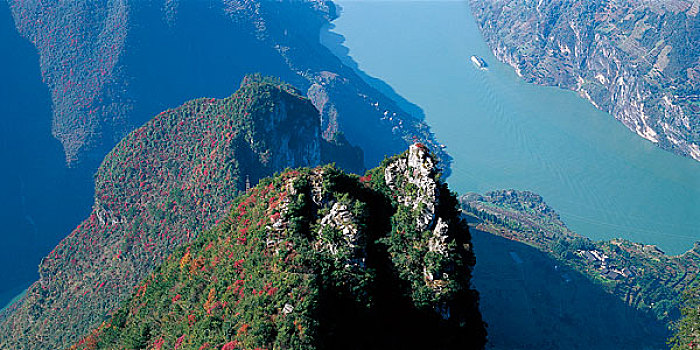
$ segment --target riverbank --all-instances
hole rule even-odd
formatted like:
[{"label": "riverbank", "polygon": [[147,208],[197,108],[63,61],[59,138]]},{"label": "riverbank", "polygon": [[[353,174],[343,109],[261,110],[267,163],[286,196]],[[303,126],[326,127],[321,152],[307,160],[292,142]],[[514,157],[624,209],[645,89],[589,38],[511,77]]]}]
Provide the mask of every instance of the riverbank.
[{"label": "riverbank", "polygon": [[[26,287],[19,292],[19,294],[16,290],[14,291],[10,291],[6,293],[0,294],[0,305],[4,305],[0,310],[0,315],[8,308],[13,305],[16,301],[20,300],[26,293],[27,292],[27,288]],[[5,304],[1,304],[6,300],[8,300]]]},{"label": "riverbank", "polygon": [[558,214],[538,195],[532,192],[512,190],[500,190],[482,194],[470,193],[461,196],[460,201],[466,216],[472,227],[512,241],[531,246],[548,255],[562,266],[566,266],[586,278],[601,289],[618,298],[630,307],[651,315],[668,324],[678,319],[682,302],[682,293],[696,281],[700,265],[700,242],[696,243],[692,249],[680,255],[668,255],[656,246],[642,244],[622,239],[595,241],[570,230],[560,219]]}]

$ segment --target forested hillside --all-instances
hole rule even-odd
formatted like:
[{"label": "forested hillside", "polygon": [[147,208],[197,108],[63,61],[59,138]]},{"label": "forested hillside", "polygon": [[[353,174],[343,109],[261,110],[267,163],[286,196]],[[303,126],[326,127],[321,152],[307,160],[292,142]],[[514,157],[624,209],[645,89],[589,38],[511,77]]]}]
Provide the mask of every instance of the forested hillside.
[{"label": "forested hillside", "polygon": [[[7,196],[0,197],[0,210],[14,210],[22,206],[21,193],[27,198],[27,220],[8,221],[4,232],[26,245],[21,256],[0,268],[7,276],[21,270],[22,275],[0,288],[0,293],[16,294],[36,277],[36,266],[42,257],[66,235],[89,211],[93,185],[91,179],[104,157],[122,138],[160,112],[199,97],[224,98],[231,95],[246,74],[257,72],[279,77],[300,89],[302,94],[308,96],[320,112],[322,136],[327,140],[344,139],[363,150],[367,163],[373,166],[386,156],[400,152],[416,139],[431,146],[442,160],[448,159],[419,115],[412,116],[383,94],[370,86],[319,42],[320,31],[337,15],[334,4],[327,1],[172,0],[44,1],[5,0],[0,7],[5,33],[17,37],[6,45],[8,52],[26,52],[21,57],[35,57],[23,75],[37,83],[22,96],[39,96],[29,109],[20,98],[8,98],[2,102],[9,107],[2,118],[22,126],[25,119],[36,121],[31,147],[37,149],[27,159],[52,156],[50,163],[43,163],[42,177],[25,175],[37,169],[35,165],[16,161],[15,157],[0,152],[0,162],[17,171],[7,183]],[[63,206],[54,211],[46,210],[43,203],[60,203],[66,194],[71,195],[75,206]],[[23,67],[12,61],[12,55],[5,55],[3,63],[12,74]],[[45,189],[48,181],[70,189],[63,192]],[[26,146],[20,137],[12,147]],[[38,192],[45,201],[34,201]],[[25,240],[19,238],[32,235],[37,239]]]},{"label": "forested hillside", "polygon": [[[245,190],[247,181],[254,184],[261,178],[288,167],[317,165],[322,157],[322,143],[318,111],[298,90],[273,78],[247,76],[236,93],[226,99],[200,98],[159,114],[143,126],[132,132],[108,154],[95,177],[95,198],[92,213],[42,261],[39,269],[40,279],[29,288],[25,297],[4,312],[0,326],[0,347],[17,349],[60,348],[72,342],[94,324],[102,321],[106,314],[132,292],[134,285],[143,279],[177,247],[192,240],[202,231],[224,217],[236,196]],[[332,146],[343,150],[348,147]]]}]

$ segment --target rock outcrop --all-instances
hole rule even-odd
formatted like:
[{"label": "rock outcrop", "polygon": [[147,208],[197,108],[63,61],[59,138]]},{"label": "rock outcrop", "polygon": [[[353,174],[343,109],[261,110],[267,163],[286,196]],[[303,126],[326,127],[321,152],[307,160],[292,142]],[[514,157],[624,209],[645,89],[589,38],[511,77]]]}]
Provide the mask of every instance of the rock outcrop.
[{"label": "rock outcrop", "polygon": [[[427,149],[420,144],[415,144],[409,147],[408,158],[400,158],[386,167],[384,176],[387,186],[398,193],[398,201],[403,205],[420,212],[416,219],[416,228],[421,231],[432,227],[434,223],[438,192],[437,185],[435,178],[435,165],[434,160],[428,153]],[[405,188],[406,182],[414,187]]]},{"label": "rock outcrop", "polygon": [[431,304],[438,313],[445,317],[450,317],[460,313],[445,299],[454,293],[453,287],[469,277],[462,274],[469,272],[456,266],[453,261],[463,261],[467,264],[474,264],[474,257],[468,238],[456,233],[466,231],[466,223],[451,209],[454,205],[454,198],[444,184],[439,180],[440,172],[436,165],[436,159],[423,144],[418,143],[411,146],[403,155],[386,161],[381,173],[371,174],[371,178],[380,177],[382,183],[392,195],[398,207],[393,219],[401,223],[394,226],[392,234],[382,241],[388,245],[394,263],[400,271],[400,276],[410,283],[413,300],[418,305]]},{"label": "rock outcrop", "polygon": [[[316,247],[319,250],[327,249],[333,255],[338,255],[341,245],[353,252],[351,258],[347,263],[358,264],[364,264],[364,258],[354,252],[358,248],[360,237],[360,233],[355,222],[356,220],[346,204],[338,202],[334,202],[329,213],[321,219],[320,226],[317,232],[318,239]],[[336,231],[341,234],[339,242],[336,242],[328,237],[325,238],[324,231],[328,229]]]}]

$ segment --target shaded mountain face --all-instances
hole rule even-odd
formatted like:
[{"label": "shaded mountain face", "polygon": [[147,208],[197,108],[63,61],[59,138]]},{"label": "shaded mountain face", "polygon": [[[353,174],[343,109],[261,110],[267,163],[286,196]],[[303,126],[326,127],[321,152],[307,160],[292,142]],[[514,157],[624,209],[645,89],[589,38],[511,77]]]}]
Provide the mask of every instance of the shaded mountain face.
[{"label": "shaded mountain face", "polygon": [[532,245],[480,230],[479,223],[469,222],[478,263],[473,272],[472,284],[480,293],[480,309],[488,328],[489,347],[493,349],[545,349],[549,350],[568,349],[638,350],[643,349],[665,349],[669,333],[667,324],[656,319],[647,313],[630,306],[616,296],[609,293],[587,276],[569,267],[560,260]]},{"label": "shaded mountain face", "polygon": [[[68,233],[90,208],[92,193],[92,175],[66,168],[61,142],[52,137],[50,129],[52,112],[49,91],[42,81],[38,56],[35,47],[17,32],[7,3],[0,0],[0,46],[3,52],[0,58],[0,102],[0,161],[2,165],[0,175],[0,220],[3,224],[0,233],[4,242],[0,247],[0,305],[4,306],[7,301],[36,279],[36,267],[41,257],[53,247],[58,240],[46,238],[46,231]],[[71,202],[72,211],[55,210]]]},{"label": "shaded mountain face", "polygon": [[[485,320],[491,325],[489,333],[496,348],[510,348],[526,345],[537,348],[549,348],[553,346],[552,339],[557,339],[556,347],[618,349],[663,348],[669,336],[670,326],[679,319],[683,305],[683,292],[692,288],[697,281],[700,268],[700,243],[682,255],[672,256],[666,254],[657,247],[621,239],[594,241],[568,229],[559,216],[539,195],[528,191],[498,190],[482,194],[468,193],[460,197],[463,210],[475,231],[476,253],[480,263],[476,270],[474,283],[484,297],[481,305]],[[511,278],[519,282],[507,286],[507,292],[502,281]],[[547,331],[551,329],[556,329],[556,334]]]},{"label": "shaded mountain face", "polygon": [[698,16],[700,5],[697,1],[676,0],[643,2],[635,1],[542,1],[534,2],[512,1],[472,1],[469,5],[487,42],[497,57],[515,68],[517,73],[528,81],[540,84],[558,86],[576,91],[600,109],[610,113],[632,131],[668,150],[700,161],[700,27]]},{"label": "shaded mountain face", "polygon": [[[387,155],[401,151],[416,137],[424,142],[433,143],[427,126],[400,109],[395,103],[365,83],[319,42],[320,29],[336,16],[335,6],[329,1],[278,1],[224,0],[213,1],[181,0],[111,1],[30,2],[9,0],[17,30],[35,45],[39,53],[42,78],[49,88],[53,107],[52,134],[63,143],[67,163],[96,164],[119,139],[154,113],[199,96],[227,96],[244,74],[256,72],[280,77],[305,90],[322,114],[322,125],[325,139],[331,139],[337,131],[343,131],[350,142],[364,148],[369,164],[375,164]],[[384,116],[395,114],[391,120]]]},{"label": "shaded mountain face", "polygon": [[131,294],[133,286],[145,277],[179,245],[189,242],[202,230],[224,217],[236,195],[245,189],[247,181],[254,184],[261,178],[288,167],[317,165],[322,157],[322,143],[318,111],[298,90],[275,79],[258,76],[247,76],[236,93],[225,99],[204,98],[190,101],[177,108],[165,111],[131,133],[108,154],[95,176],[95,196],[92,213],[42,261],[39,269],[40,279],[29,288],[25,297],[5,312],[0,328],[0,347],[17,349],[60,348],[66,346],[116,307],[123,298]]},{"label": "shaded mountain face", "polygon": [[474,262],[469,231],[459,212],[456,198],[438,178],[434,159],[423,146],[412,146],[409,151],[388,160],[362,177],[346,174],[331,166],[286,171],[275,177],[262,180],[259,185],[234,200],[233,208],[220,223],[174,253],[136,288],[129,300],[106,321],[71,349],[241,349],[264,348],[331,349],[480,349],[485,344],[485,331],[478,309],[478,294],[469,287]]}]

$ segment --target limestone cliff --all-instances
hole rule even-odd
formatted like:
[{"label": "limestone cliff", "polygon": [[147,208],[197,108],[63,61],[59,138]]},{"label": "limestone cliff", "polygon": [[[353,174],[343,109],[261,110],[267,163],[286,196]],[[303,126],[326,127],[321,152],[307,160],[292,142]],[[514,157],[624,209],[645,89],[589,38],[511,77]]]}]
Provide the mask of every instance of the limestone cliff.
[{"label": "limestone cliff", "polygon": [[545,85],[552,85],[576,91],[600,109],[610,113],[632,131],[665,149],[700,161],[700,28],[698,17],[699,1],[673,0],[644,2],[632,1],[482,1],[471,0],[471,8],[484,37],[497,58],[515,68],[517,73],[527,81]]}]

